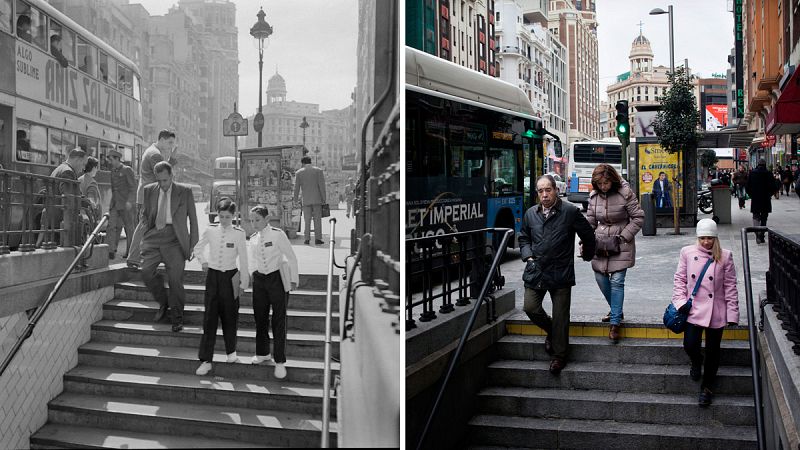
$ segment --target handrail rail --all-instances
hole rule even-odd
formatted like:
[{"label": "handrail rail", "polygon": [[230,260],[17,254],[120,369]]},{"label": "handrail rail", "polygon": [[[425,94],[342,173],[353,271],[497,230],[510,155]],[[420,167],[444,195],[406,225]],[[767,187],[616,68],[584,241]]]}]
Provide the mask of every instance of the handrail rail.
[{"label": "handrail rail", "polygon": [[[456,350],[452,357],[446,374],[442,382],[432,409],[429,415],[424,429],[417,445],[417,450],[421,449],[428,431],[432,423],[435,416],[446,387],[450,379],[470,333],[474,324],[481,306],[486,296],[493,277],[500,260],[505,253],[508,240],[514,234],[514,229],[506,229],[493,259],[490,267],[486,274],[481,290],[474,305],[468,322],[465,327]],[[503,228],[494,229],[500,232]]]},{"label": "handrail rail", "polygon": [[326,299],[325,334],[324,361],[323,392],[323,410],[322,425],[321,448],[329,448],[330,405],[330,389],[331,367],[331,350],[332,344],[331,339],[332,329],[331,325],[332,319],[332,294],[335,232],[336,218],[329,218],[330,228],[329,262],[328,267]]},{"label": "handrail rail", "polygon": [[57,282],[44,303],[38,307],[34,315],[30,320],[26,328],[20,337],[19,337],[9,353],[0,365],[0,376],[2,376],[14,357],[21,347],[26,339],[32,335],[33,330],[65,282],[89,247],[94,241],[101,228],[109,220],[109,213],[105,213],[94,230],[87,238],[83,246],[77,254],[65,272]]},{"label": "handrail rail", "polygon": [[741,235],[743,255],[743,269],[745,285],[746,303],[748,318],[749,343],[751,352],[751,364],[756,418],[757,440],[759,450],[765,450],[765,437],[764,420],[762,408],[760,387],[761,385],[761,379],[756,332],[752,288],[751,274],[749,260],[749,244],[747,238],[747,233],[754,232],[770,232],[770,228],[763,226],[754,226],[741,228]]}]

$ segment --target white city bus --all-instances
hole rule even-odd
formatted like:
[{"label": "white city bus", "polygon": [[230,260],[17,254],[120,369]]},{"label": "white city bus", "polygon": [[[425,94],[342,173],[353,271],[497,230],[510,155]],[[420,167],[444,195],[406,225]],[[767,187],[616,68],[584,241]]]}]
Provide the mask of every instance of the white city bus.
[{"label": "white city bus", "polygon": [[601,163],[610,164],[621,174],[621,143],[612,141],[584,141],[571,143],[569,150],[567,172],[567,199],[573,203],[581,203],[586,210],[588,203],[588,196],[592,189],[591,182],[591,175],[596,166]]}]

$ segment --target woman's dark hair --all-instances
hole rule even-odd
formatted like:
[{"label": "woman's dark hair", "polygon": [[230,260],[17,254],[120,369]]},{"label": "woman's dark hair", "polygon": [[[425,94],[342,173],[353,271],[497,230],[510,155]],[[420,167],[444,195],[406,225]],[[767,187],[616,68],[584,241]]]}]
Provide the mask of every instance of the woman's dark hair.
[{"label": "woman's dark hair", "polygon": [[257,205],[253,207],[250,210],[251,213],[256,213],[260,215],[265,218],[269,215],[267,207],[263,205]]},{"label": "woman's dark hair", "polygon": [[600,191],[598,184],[600,180],[605,179],[613,183],[609,192],[614,192],[620,189],[622,185],[622,179],[614,168],[614,167],[608,164],[600,163],[593,171],[591,179],[591,183],[594,190]]},{"label": "woman's dark hair", "polygon": [[87,160],[86,164],[84,168],[84,173],[88,173],[92,171],[94,168],[98,166],[99,162],[95,157],[89,156]]},{"label": "woman's dark hair", "polygon": [[216,203],[216,209],[217,213],[225,211],[229,212],[234,215],[236,211],[236,205],[231,199],[227,197],[223,197]]}]

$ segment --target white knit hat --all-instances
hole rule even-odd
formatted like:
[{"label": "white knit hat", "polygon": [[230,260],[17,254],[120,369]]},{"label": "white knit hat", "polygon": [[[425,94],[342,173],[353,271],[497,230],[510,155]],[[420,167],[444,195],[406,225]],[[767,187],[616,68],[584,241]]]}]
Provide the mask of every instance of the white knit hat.
[{"label": "white knit hat", "polygon": [[696,233],[697,237],[718,237],[717,225],[715,221],[711,219],[701,219],[697,224],[696,229]]}]

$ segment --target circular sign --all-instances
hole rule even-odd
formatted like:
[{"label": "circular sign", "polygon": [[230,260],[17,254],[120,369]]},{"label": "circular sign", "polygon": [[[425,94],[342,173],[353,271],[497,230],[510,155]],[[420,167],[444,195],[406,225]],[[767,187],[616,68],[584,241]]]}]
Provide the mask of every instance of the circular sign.
[{"label": "circular sign", "polygon": [[652,181],[653,181],[653,175],[649,172],[645,172],[642,176],[642,181],[648,183]]},{"label": "circular sign", "polygon": [[263,114],[259,112],[255,116],[253,122],[254,129],[256,132],[260,132],[263,128],[264,124],[264,118]]},{"label": "circular sign", "polygon": [[232,122],[230,127],[231,129],[234,133],[238,133],[241,130],[242,126],[240,122],[236,121]]}]

